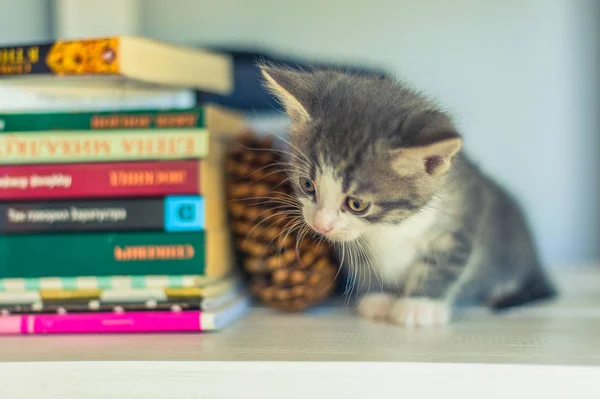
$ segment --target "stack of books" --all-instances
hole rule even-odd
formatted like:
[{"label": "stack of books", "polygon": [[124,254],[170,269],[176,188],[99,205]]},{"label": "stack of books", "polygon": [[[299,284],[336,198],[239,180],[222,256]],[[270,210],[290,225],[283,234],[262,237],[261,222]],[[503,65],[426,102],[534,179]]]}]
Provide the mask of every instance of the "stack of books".
[{"label": "stack of books", "polygon": [[[239,114],[217,107],[205,105],[178,109],[128,109],[24,112],[0,113],[0,318],[0,334],[203,331],[220,329],[243,314],[249,303],[234,268],[223,183],[224,141],[245,129],[244,121]],[[142,40],[110,38],[62,43],[73,48],[65,50],[55,43],[0,49],[0,84],[52,93],[67,89],[83,97],[101,93],[116,74],[133,76],[132,81],[139,85],[133,93],[170,84],[194,84],[205,89],[227,88],[226,61],[217,55],[171,47]],[[38,79],[13,78],[18,65],[26,65],[25,70],[38,72]],[[67,61],[74,51],[83,63],[71,71],[73,60]],[[118,70],[110,65],[115,59],[120,61]],[[195,81],[190,67],[199,69]],[[74,80],[59,77],[55,74],[66,74]],[[135,53],[134,43],[142,47]]]}]

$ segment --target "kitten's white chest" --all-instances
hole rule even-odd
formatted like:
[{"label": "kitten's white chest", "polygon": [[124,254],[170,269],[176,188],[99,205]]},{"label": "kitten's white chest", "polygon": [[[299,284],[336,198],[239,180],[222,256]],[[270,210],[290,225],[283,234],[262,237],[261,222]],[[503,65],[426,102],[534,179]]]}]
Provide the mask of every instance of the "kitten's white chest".
[{"label": "kitten's white chest", "polygon": [[407,269],[412,264],[428,245],[431,239],[431,230],[436,217],[435,212],[433,210],[420,213],[410,218],[398,225],[373,227],[365,236],[374,255],[375,261],[373,262],[374,272],[383,277],[384,282],[393,283],[400,280]]}]

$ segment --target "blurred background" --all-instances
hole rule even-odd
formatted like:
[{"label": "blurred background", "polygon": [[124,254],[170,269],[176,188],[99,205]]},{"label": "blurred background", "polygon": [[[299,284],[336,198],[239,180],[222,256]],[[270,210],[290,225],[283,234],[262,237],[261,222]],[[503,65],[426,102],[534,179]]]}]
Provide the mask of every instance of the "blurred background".
[{"label": "blurred background", "polygon": [[[529,216],[544,259],[550,266],[559,267],[591,262],[600,258],[600,24],[600,0],[522,0],[514,1],[444,0],[373,0],[366,2],[307,0],[301,2],[264,0],[223,0],[216,2],[194,0],[0,0],[0,45],[64,38],[126,34],[132,34],[197,46],[222,47],[242,51],[261,52],[313,62],[328,62],[372,67],[407,80],[438,98],[455,117],[465,137],[467,151],[482,167],[519,197]],[[248,109],[250,116],[262,115],[264,111]]]}]

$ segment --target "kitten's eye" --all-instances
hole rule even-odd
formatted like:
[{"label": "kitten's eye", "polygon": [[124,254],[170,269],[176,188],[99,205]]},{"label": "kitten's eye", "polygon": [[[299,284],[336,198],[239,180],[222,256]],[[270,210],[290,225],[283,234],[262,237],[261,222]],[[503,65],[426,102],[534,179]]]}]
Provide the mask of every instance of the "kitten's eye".
[{"label": "kitten's eye", "polygon": [[313,183],[310,179],[306,178],[300,178],[300,179],[299,183],[303,191],[308,194],[313,194],[316,190]]},{"label": "kitten's eye", "polygon": [[346,206],[352,213],[357,214],[362,214],[366,212],[368,210],[370,203],[357,198],[351,197],[347,197],[345,203]]}]

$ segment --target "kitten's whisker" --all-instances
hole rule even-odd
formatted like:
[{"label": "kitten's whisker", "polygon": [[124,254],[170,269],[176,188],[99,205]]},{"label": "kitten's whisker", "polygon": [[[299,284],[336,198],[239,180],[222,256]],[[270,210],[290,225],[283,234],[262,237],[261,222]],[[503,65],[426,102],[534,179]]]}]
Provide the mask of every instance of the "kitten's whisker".
[{"label": "kitten's whisker", "polygon": [[[355,240],[356,245],[357,257],[357,261],[361,271],[361,279],[365,275],[368,275],[369,281],[367,288],[367,292],[370,292],[371,279],[370,266],[367,259],[365,257],[365,252],[359,244],[359,242]],[[359,286],[357,293],[362,290],[365,283],[367,279],[366,276]]]},{"label": "kitten's whisker", "polygon": [[291,209],[301,210],[301,204],[294,203],[287,199],[279,199],[275,200],[268,200],[249,204],[249,207],[258,206],[262,206],[267,205],[267,207],[270,206],[286,206],[290,208]]},{"label": "kitten's whisker", "polygon": [[291,177],[287,177],[275,186],[273,187],[274,191],[275,189],[279,189],[282,186],[289,183],[290,184],[292,184],[292,179]]},{"label": "kitten's whisker", "polygon": [[[267,248],[269,248],[273,242],[275,240],[280,238],[283,233],[287,230],[289,231],[286,235],[286,237],[290,230],[293,230],[300,225],[301,221],[299,221],[297,217],[296,217],[286,223],[286,224],[279,234],[272,238],[267,245]],[[284,239],[279,241],[277,245],[277,248],[275,252],[277,255],[281,254],[282,246],[285,240],[285,236]]]},{"label": "kitten's whisker", "polygon": [[[296,210],[301,211],[301,207],[296,204],[292,204],[288,202],[282,201],[265,201],[258,203],[254,203],[248,207],[259,206],[267,205],[270,206],[279,206],[286,207],[291,210]],[[269,208],[264,211],[267,211],[271,209],[272,208]]]},{"label": "kitten's whisker", "polygon": [[347,253],[347,257],[348,259],[346,268],[348,272],[346,278],[346,285],[344,293],[345,298],[344,301],[344,306],[348,311],[349,307],[349,303],[351,294],[354,284],[356,277],[356,271],[352,259],[352,250],[351,242],[349,243],[344,243],[344,253]]},{"label": "kitten's whisker", "polygon": [[293,170],[300,172],[302,172],[302,174],[310,174],[311,167],[310,164],[304,164],[306,163],[297,164],[292,162],[294,161],[287,161],[289,162],[288,166]]},{"label": "kitten's whisker", "polygon": [[297,171],[293,169],[280,169],[267,173],[255,182],[259,182],[275,174],[281,174],[286,176],[286,178],[282,181],[289,179],[290,174],[294,173]]},{"label": "kitten's whisker", "polygon": [[[384,277],[382,268],[378,258],[375,255],[367,239],[362,236],[359,238],[363,246],[369,251],[370,255],[365,252],[365,256],[370,260],[369,265],[372,269],[374,274],[377,279],[380,286],[382,293],[384,290],[384,285],[383,281]],[[377,265],[377,269],[372,265],[373,259]],[[379,270],[379,276],[376,271]],[[397,281],[395,285],[398,285]],[[364,252],[364,247],[363,249]],[[394,278],[395,280],[395,275]]]},{"label": "kitten's whisker", "polygon": [[[265,200],[267,201],[293,204],[294,205],[299,206],[303,205],[299,202],[295,202],[287,198],[270,197],[266,196],[260,197],[249,197],[231,200],[235,202],[250,202],[247,206],[254,206],[264,204],[262,202],[251,202],[251,201]],[[264,202],[267,203],[269,202]]]},{"label": "kitten's whisker", "polygon": [[309,159],[299,148],[289,141],[279,136],[278,139],[285,143],[290,147],[299,153],[306,161],[306,162],[310,163],[310,161]]},{"label": "kitten's whisker", "polygon": [[[277,250],[276,254],[281,254],[281,252],[283,244],[287,238],[292,232],[301,227],[303,222],[302,221],[300,217],[297,217],[299,218],[289,221],[284,227],[281,232],[277,237],[282,237],[280,236],[284,234],[283,239],[280,239]],[[292,224],[291,226],[289,225]]]},{"label": "kitten's whisker", "polygon": [[[343,251],[343,247],[342,248],[342,258],[337,268],[336,274],[333,276],[332,280],[328,286],[327,285],[328,290],[330,286],[335,283],[340,274],[343,267],[343,262],[344,260],[343,255],[344,257]],[[334,250],[336,251],[335,248],[335,243],[333,243]],[[342,242],[342,247],[343,245],[343,243]]]},{"label": "kitten's whisker", "polygon": [[275,194],[282,195],[287,198],[289,198],[299,203],[298,199],[294,196],[285,192],[278,191],[274,191],[273,189],[272,193]]},{"label": "kitten's whisker", "polygon": [[299,212],[299,210],[295,210],[290,208],[290,206],[286,204],[281,204],[283,205],[279,205],[272,207],[271,207],[260,212],[253,220],[265,214],[266,213],[280,209],[282,209],[286,210],[290,212]]},{"label": "kitten's whisker", "polygon": [[[289,163],[283,162],[275,162],[277,163],[273,163],[266,165],[254,170],[250,173],[244,176],[241,176],[242,179],[247,179],[264,170],[270,168],[274,168],[278,166],[284,166],[288,168],[289,170],[293,171],[294,169]],[[274,173],[279,172],[285,170],[277,168]]]},{"label": "kitten's whisker", "polygon": [[295,202],[290,199],[286,198],[270,197],[249,197],[244,199],[240,199],[240,201],[250,202],[251,201],[266,200],[263,202],[252,202],[247,205],[250,206],[254,206],[266,204],[274,202],[291,205],[293,206],[300,207],[303,205],[299,202]]},{"label": "kitten's whisker", "polygon": [[294,154],[289,151],[287,151],[279,149],[265,149],[259,148],[251,149],[242,145],[242,147],[250,151],[266,151],[271,152],[277,154],[282,154],[290,156],[294,158],[299,162],[306,166],[308,168],[310,168],[310,163],[307,159],[305,160]]},{"label": "kitten's whisker", "polygon": [[[303,219],[302,218],[300,214],[297,221],[298,227],[302,226],[304,223]],[[293,230],[288,230],[285,234],[284,239],[282,240],[286,240],[290,233],[291,234]],[[282,234],[284,231],[286,230],[282,230]]]},{"label": "kitten's whisker", "polygon": [[370,261],[369,257],[366,252],[362,246],[358,245],[358,247],[361,253],[361,257],[363,258],[364,262],[367,266],[367,268],[363,268],[368,275],[369,281],[367,289],[367,294],[371,293],[370,292],[371,287],[372,283],[372,275],[375,274],[377,278],[376,272]]},{"label": "kitten's whisker", "polygon": [[240,146],[241,148],[251,152],[267,152],[279,154],[280,153],[288,154],[288,152],[284,150],[273,148],[267,148],[249,147],[245,145],[238,141],[235,141],[235,145]]},{"label": "kitten's whisker", "polygon": [[[234,199],[237,201],[248,201],[265,199],[268,200],[274,200],[282,201],[286,200],[291,202],[299,206],[302,205],[299,200],[295,197],[284,192],[276,191],[274,189],[270,192],[271,196],[261,196],[247,197],[239,199]],[[281,196],[284,198],[277,197]]]},{"label": "kitten's whisker", "polygon": [[[292,143],[285,143],[289,145],[290,145],[291,149],[290,148],[286,149],[277,149],[276,151],[280,154],[284,154],[294,159],[298,162],[307,167],[308,168],[310,168],[310,165],[311,161],[306,157],[304,153],[295,147],[290,144]],[[285,142],[283,139],[281,140]],[[291,161],[291,159],[287,160]],[[296,153],[293,152],[295,151]]]},{"label": "kitten's whisker", "polygon": [[[285,215],[286,213],[282,211],[272,215],[266,218],[259,223],[254,226],[247,235],[248,238],[254,231],[257,227],[266,222],[274,217],[278,217],[282,215],[282,214]],[[270,227],[272,226],[280,220],[276,220]],[[263,229],[261,232],[262,234],[262,232],[267,229]],[[288,216],[286,217],[290,217],[292,216]],[[296,215],[293,216],[296,217]]]},{"label": "kitten's whisker", "polygon": [[[257,236],[262,234],[266,230],[274,226],[275,224],[279,223],[288,219],[296,218],[299,217],[295,215],[291,215],[289,216],[285,216],[281,219],[277,221],[273,222],[268,226],[257,232],[254,236]],[[250,237],[254,235],[250,232],[245,235],[244,240],[246,240]]]},{"label": "kitten's whisker", "polygon": [[300,247],[304,238],[306,234],[309,229],[307,225],[304,225],[301,231],[298,236],[295,249],[297,258],[300,258],[299,254],[300,252]]},{"label": "kitten's whisker", "polygon": [[352,250],[352,261],[356,271],[356,279],[354,282],[350,296],[354,293],[355,289],[359,287],[360,286],[362,274],[360,272],[359,274],[360,268],[358,262],[358,256],[355,243],[353,241]]},{"label": "kitten's whisker", "polygon": [[264,152],[268,152],[278,154],[283,154],[294,157],[297,161],[303,163],[309,170],[310,168],[310,163],[307,163],[307,161],[293,154],[288,151],[278,149],[270,148],[254,148],[248,147],[238,141],[237,140],[236,145],[238,145],[242,148],[249,151]]},{"label": "kitten's whisker", "polygon": [[292,208],[287,205],[279,205],[263,211],[256,215],[249,223],[251,223],[252,224],[264,214],[268,212],[275,211],[277,211],[268,217],[270,218],[266,218],[262,219],[265,221],[272,217],[277,217],[278,215],[287,214],[301,214],[301,210]]},{"label": "kitten's whisker", "polygon": [[277,178],[280,180],[274,188],[278,188],[284,184],[292,184],[292,177],[298,172],[294,170],[279,170],[267,173],[259,178],[258,178],[251,184],[256,184],[258,183],[263,184],[270,185],[273,184],[266,181],[273,175],[280,174],[283,176]]},{"label": "kitten's whisker", "polygon": [[356,285],[358,277],[358,271],[356,266],[355,257],[355,252],[354,243],[350,241],[349,249],[349,253],[350,261],[352,276],[350,280],[350,289],[347,295],[346,302],[346,308],[349,309],[350,303],[354,289]]},{"label": "kitten's whisker", "polygon": [[[343,242],[341,243],[341,247],[339,251],[336,248],[336,253],[342,253],[341,259],[339,261],[338,270],[336,274],[336,278],[341,273],[344,267],[344,260],[346,253],[346,249]],[[348,286],[348,280],[346,279],[346,289]],[[336,245],[334,242],[334,247],[336,247]]]},{"label": "kitten's whisker", "polygon": [[348,253],[347,254],[348,259],[346,262],[346,267],[348,271],[348,275],[346,277],[346,285],[344,293],[344,297],[345,296],[349,293],[351,280],[350,274],[351,266],[350,260],[350,255],[345,242],[342,243],[344,254]]}]

